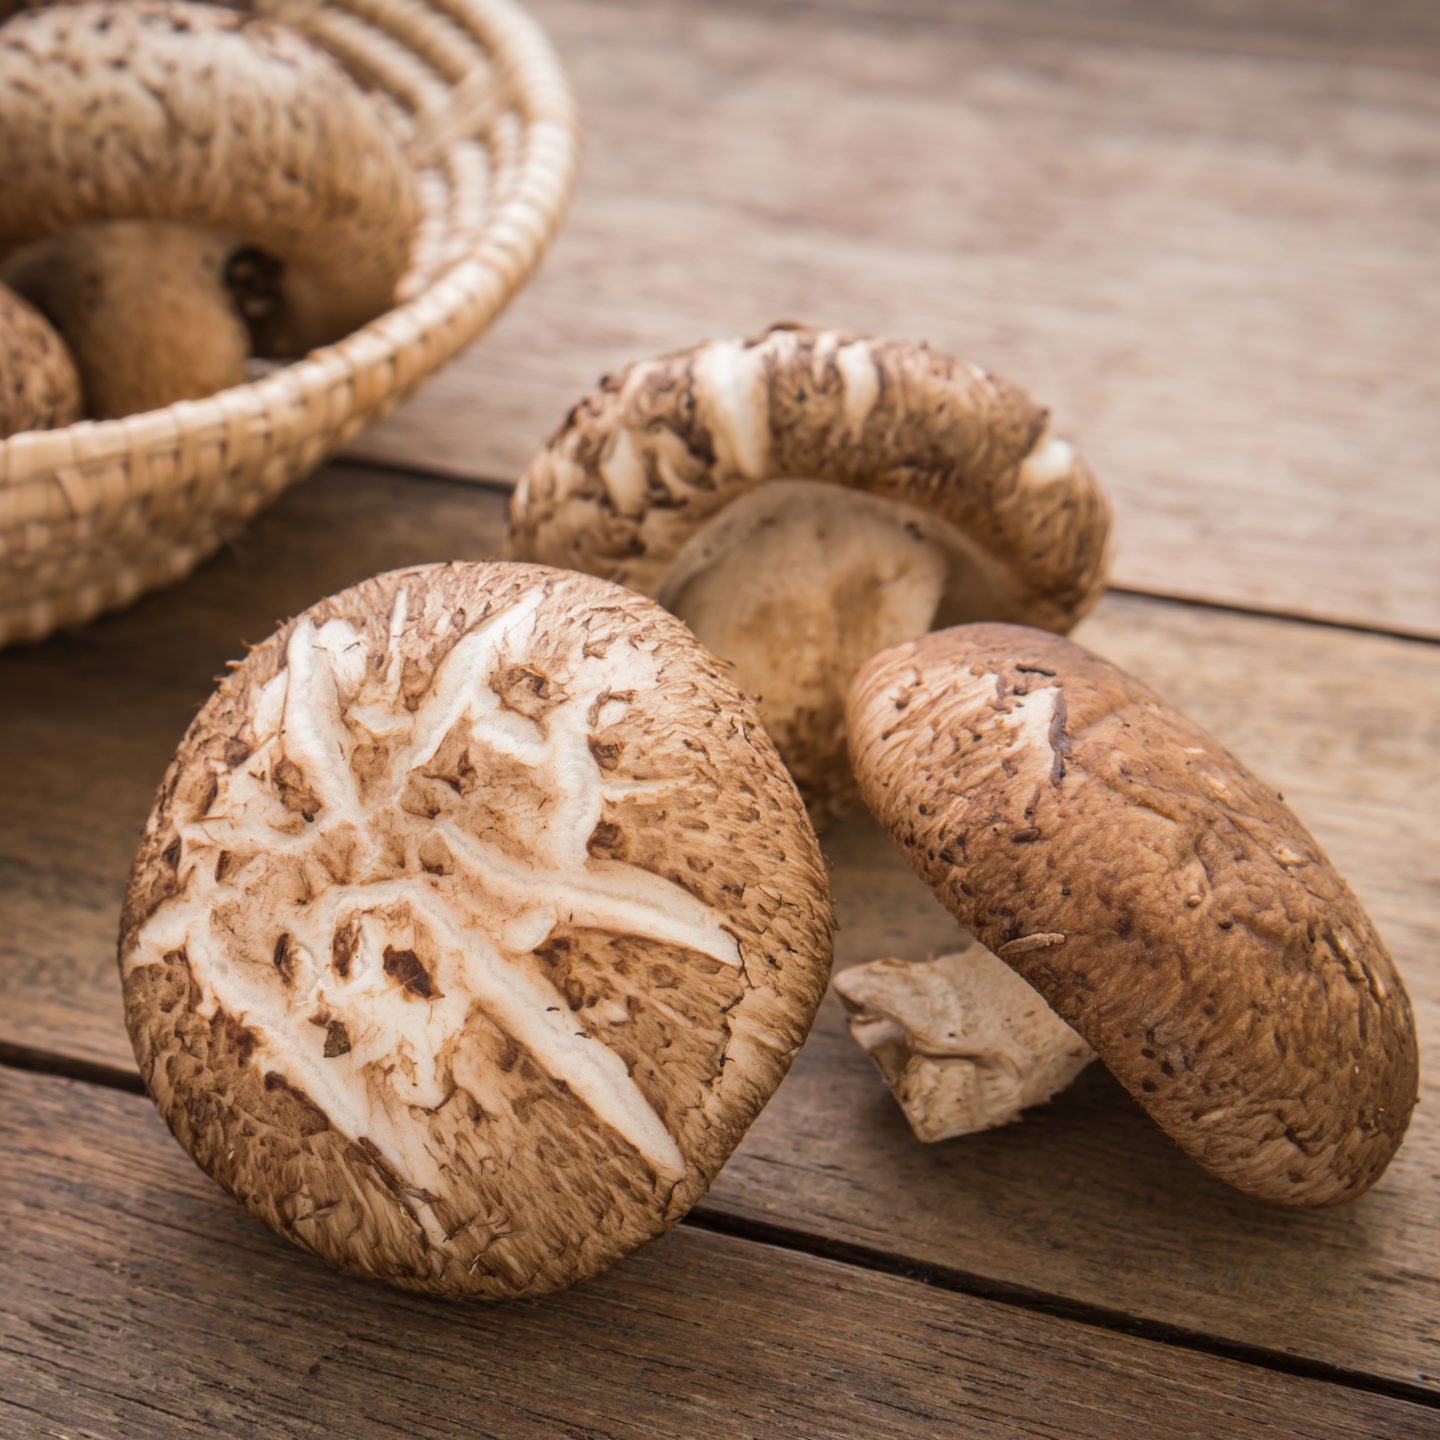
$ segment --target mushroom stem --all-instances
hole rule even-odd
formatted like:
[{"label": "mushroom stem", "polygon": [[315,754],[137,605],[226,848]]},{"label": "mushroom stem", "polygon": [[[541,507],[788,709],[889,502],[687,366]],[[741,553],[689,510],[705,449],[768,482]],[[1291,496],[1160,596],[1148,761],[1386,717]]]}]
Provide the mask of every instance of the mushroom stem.
[{"label": "mushroom stem", "polygon": [[98,418],[117,417],[161,408],[177,400],[203,397],[244,382],[249,335],[227,281],[227,266],[239,243],[232,237],[195,226],[125,219],[77,226],[26,248],[6,265],[6,279],[50,320],[72,349],[89,413]]},{"label": "mushroom stem", "polygon": [[837,973],[833,984],[849,1012],[851,1035],[875,1061],[919,1140],[932,1142],[1003,1125],[1064,1089],[1093,1057],[1093,1050],[1013,970],[976,941],[961,950],[919,964],[885,958]]},{"label": "mushroom stem", "polygon": [[859,665],[878,650],[929,629],[949,584],[951,556],[932,519],[909,507],[862,492],[794,479],[755,488],[691,538],[669,570],[657,597],[710,648],[733,662],[739,684],[758,698],[761,717],[805,794],[828,795],[835,791],[844,743],[844,696]]}]

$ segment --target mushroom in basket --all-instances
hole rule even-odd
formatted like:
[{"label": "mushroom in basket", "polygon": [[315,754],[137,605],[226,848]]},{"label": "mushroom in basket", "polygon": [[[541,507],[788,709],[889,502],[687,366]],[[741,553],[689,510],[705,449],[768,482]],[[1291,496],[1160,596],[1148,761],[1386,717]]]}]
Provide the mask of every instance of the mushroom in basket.
[{"label": "mushroom in basket", "polygon": [[89,0],[19,15],[5,23],[0,51],[0,147],[6,160],[0,191],[0,247],[11,283],[38,303],[72,344],[92,414],[121,415],[242,382],[245,350],[285,357],[340,338],[390,306],[420,214],[414,177],[383,114],[329,56],[278,24],[227,9],[179,0]]},{"label": "mushroom in basket", "polygon": [[4,285],[0,285],[0,438],[26,430],[51,428],[72,423],[81,414],[80,387],[73,360],[63,341],[40,313]]},{"label": "mushroom in basket", "polygon": [[935,627],[980,619],[1015,620],[1066,632],[1104,589],[1110,506],[1087,467],[1069,444],[1052,434],[1047,411],[999,378],[925,347],[782,326],[752,342],[715,342],[628,368],[583,399],[523,476],[512,503],[510,553],[516,558],[582,569],[655,596],[737,669],[818,822],[843,809],[853,789],[845,756],[844,696],[851,677],[869,654]]}]

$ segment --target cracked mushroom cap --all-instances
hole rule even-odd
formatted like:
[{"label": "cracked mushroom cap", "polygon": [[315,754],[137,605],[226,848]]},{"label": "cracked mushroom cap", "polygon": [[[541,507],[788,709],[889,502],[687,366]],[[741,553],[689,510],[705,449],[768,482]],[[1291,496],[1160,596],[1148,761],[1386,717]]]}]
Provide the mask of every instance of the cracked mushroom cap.
[{"label": "cracked mushroom cap", "polygon": [[844,744],[844,695],[855,669],[871,653],[939,625],[989,617],[1069,630],[1104,588],[1109,506],[1084,461],[1049,429],[1048,412],[1004,380],[924,346],[783,326],[751,342],[721,341],[633,366],[586,396],[530,466],[512,499],[511,552],[515,557],[584,570],[655,596],[734,666],[741,686],[759,696],[763,720],[819,819],[842,807],[851,789]]},{"label": "cracked mushroom cap", "polygon": [[413,175],[380,112],[330,57],[279,25],[227,9],[172,0],[92,0],[19,14],[0,27],[0,150],[4,155],[4,184],[0,186],[0,253],[79,224],[110,219],[157,219],[212,227],[263,249],[281,261],[279,311],[255,326],[263,351],[290,354],[339,338],[390,306],[420,212]]},{"label": "cracked mushroom cap", "polygon": [[592,1275],[675,1222],[705,1189],[780,1080],[807,1031],[828,979],[833,922],[827,879],[800,801],[753,710],[714,658],[654,602],[578,574],[495,562],[395,571],[320,602],[255,649],[221,684],[187,733],[161,787],[132,872],[119,939],[127,1021],[146,1085],[177,1137],[203,1167],[277,1231],[336,1265],[423,1291],[490,1297],[543,1293]]},{"label": "cracked mushroom cap", "polygon": [[4,285],[0,283],[0,439],[23,431],[68,425],[81,417],[81,396],[79,378],[72,358],[62,339],[36,309]]},{"label": "cracked mushroom cap", "polygon": [[955,918],[1042,994],[1182,1149],[1217,1177],[1258,1198],[1296,1205],[1328,1205],[1358,1196],[1380,1176],[1402,1140],[1417,1093],[1417,1047],[1409,1000],[1391,958],[1359,902],[1285,802],[1198,727],[1134,678],[1077,645],[1037,630],[981,623],[932,634],[874,657],[858,674],[848,702],[852,756],[864,800]]}]

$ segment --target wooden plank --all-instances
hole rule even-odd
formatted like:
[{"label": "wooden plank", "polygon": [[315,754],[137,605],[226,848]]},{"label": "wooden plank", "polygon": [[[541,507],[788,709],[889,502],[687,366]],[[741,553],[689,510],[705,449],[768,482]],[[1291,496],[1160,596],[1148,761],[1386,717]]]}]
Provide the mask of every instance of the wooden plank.
[{"label": "wooden plank", "polygon": [[[1353,880],[1395,949],[1417,1003],[1428,1095],[1395,1166],[1375,1192],[1349,1209],[1305,1215],[1266,1209],[1232,1195],[1191,1167],[1098,1071],[1037,1117],[999,1133],[930,1149],[915,1144],[831,1001],[793,1073],[715,1188],[709,1211],[802,1231],[950,1270],[1407,1383],[1440,1389],[1440,1236],[1433,1192],[1440,1159],[1435,1050],[1440,1031],[1440,916],[1433,859],[1439,848],[1440,647],[1125,597],[1111,597],[1080,637],[1155,682],[1283,788]],[[181,732],[224,663],[289,612],[368,573],[416,560],[487,553],[501,534],[503,496],[480,488],[335,468],[286,497],[233,552],[184,585],[66,639],[0,655],[0,752],[10,757],[0,781],[0,1042],[129,1069],[111,948],[123,879],[152,791]],[[842,914],[841,964],[947,945],[952,925],[871,827],[854,824],[826,839]]]},{"label": "wooden plank", "polygon": [[[1440,634],[1440,543],[1430,471],[1440,444],[1440,407],[1430,401],[1440,309],[1433,248],[1440,221],[1440,91],[1433,74],[1354,64],[1343,45],[1389,24],[1404,54],[1404,38],[1432,28],[1436,8],[1354,6],[1321,58],[1179,49],[1137,11],[1185,16],[1186,7],[1120,3],[1111,19],[1076,29],[1079,4],[1051,6],[1005,28],[932,0],[918,8],[938,24],[891,18],[878,0],[845,7],[535,0],[579,89],[589,140],[574,212],[544,272],[489,337],[356,446],[356,454],[510,482],[596,377],[635,358],[790,318],[929,341],[994,368],[1043,398],[1113,490],[1119,509],[1118,584],[1427,634]],[[1238,41],[1246,8],[1216,2],[1195,23]],[[1276,9],[1278,31],[1304,30],[1298,0]]]},{"label": "wooden plank", "polygon": [[1433,63],[1432,49],[1440,45],[1440,12],[1425,0],[1383,0],[1361,6],[1350,0],[1260,0],[1239,5],[1233,0],[1033,0],[1021,8],[999,0],[738,0],[758,7],[778,4],[819,17],[839,12],[928,27],[953,26],[991,30],[1025,30],[1134,47],[1227,49],[1249,55],[1267,54],[1420,68]]},{"label": "wooden plank", "polygon": [[0,1426],[16,1440],[61,1434],[162,1440],[181,1435],[610,1437],[739,1434],[774,1436],[1159,1436],[1414,1436],[1432,1415],[1408,1403],[1174,1349],[810,1257],[684,1228],[594,1283],[548,1301],[452,1307],[334,1275],[260,1228],[184,1160],[145,1101],[70,1082],[0,1071],[0,1133],[11,1161],[0,1175],[0,1220],[7,1236],[6,1303],[0,1317]]}]

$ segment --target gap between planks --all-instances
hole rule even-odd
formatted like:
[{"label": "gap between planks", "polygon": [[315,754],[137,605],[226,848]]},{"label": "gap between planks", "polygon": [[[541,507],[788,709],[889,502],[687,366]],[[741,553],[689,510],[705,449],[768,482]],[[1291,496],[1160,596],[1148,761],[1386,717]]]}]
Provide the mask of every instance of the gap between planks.
[{"label": "gap between planks", "polygon": [[[702,1231],[917,1282],[1027,1312],[1217,1358],[1239,1362],[1307,1380],[1329,1384],[1440,1410],[1440,1396],[1422,1387],[1289,1354],[1135,1316],[1124,1311],[1066,1298],[1026,1286],[1002,1282],[962,1269],[922,1262],[883,1249],[827,1238],[823,1235],[712,1209],[702,1201],[680,1222]],[[23,1072],[66,1079],[139,1096],[146,1094],[139,1074],[121,1068],[0,1040],[0,1066]]]},{"label": "gap between planks", "polygon": [[[1078,45],[1241,58],[1272,59],[1332,66],[1337,63],[1422,71],[1434,63],[1440,28],[1426,21],[1418,6],[1393,5],[1356,10],[1332,30],[1323,19],[1307,33],[1286,23],[1278,5],[1267,18],[1264,6],[1239,7],[1175,4],[1166,6],[1034,4],[1022,7],[999,2],[958,4],[951,0],[729,0],[735,8],[757,14],[777,13],[826,19],[838,13],[850,22],[933,34],[936,28],[960,29],[985,36],[1062,39]],[[1395,38],[1380,43],[1374,36],[1387,19],[1395,28]],[[1227,24],[1227,11],[1243,16],[1241,29]],[[1346,23],[1363,13],[1371,22],[1368,32],[1364,23]]]},{"label": "gap between planks", "polygon": [[[1109,585],[1105,593],[1167,603],[1188,608],[1269,620],[1280,620],[1326,630],[1400,640],[1433,646],[1440,645],[1440,635],[1416,629],[1365,623],[1297,612],[1126,585]],[[485,475],[463,475],[456,472],[409,463],[401,464],[381,456],[343,453],[334,462],[368,473],[420,483],[475,490],[507,496],[513,492],[516,482]]]}]

